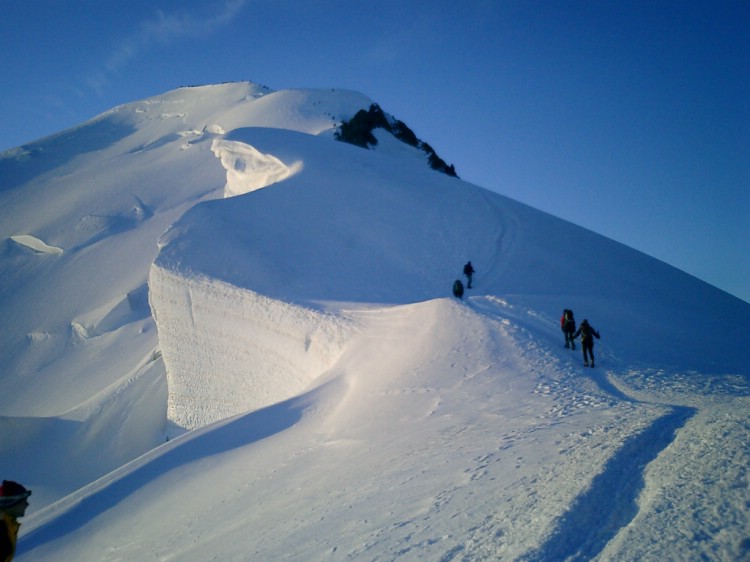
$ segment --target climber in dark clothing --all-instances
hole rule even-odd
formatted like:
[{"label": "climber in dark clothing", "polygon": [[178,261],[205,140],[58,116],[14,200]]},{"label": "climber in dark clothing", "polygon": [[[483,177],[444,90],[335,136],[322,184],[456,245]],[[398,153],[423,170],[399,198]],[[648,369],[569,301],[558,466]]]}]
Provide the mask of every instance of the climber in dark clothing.
[{"label": "climber in dark clothing", "polygon": [[463,268],[463,272],[467,279],[467,289],[472,288],[472,281],[473,275],[475,271],[470,261],[468,261]]},{"label": "climber in dark clothing", "polygon": [[4,480],[0,486],[0,561],[5,562],[10,562],[14,557],[20,524],[18,518],[23,517],[29,505],[28,498],[31,494],[31,491],[14,481]]},{"label": "climber in dark clothing", "polygon": [[454,282],[453,287],[453,293],[456,298],[462,299],[464,292],[464,288],[463,283],[459,280],[458,279]]},{"label": "climber in dark clothing", "polygon": [[574,318],[573,311],[568,309],[564,309],[560,322],[562,331],[563,331],[565,339],[565,348],[570,348],[575,349],[575,340],[573,335],[576,331],[576,327]]},{"label": "climber in dark clothing", "polygon": [[600,335],[588,322],[588,320],[584,319],[579,328],[572,337],[575,339],[580,335],[584,360],[584,366],[589,366],[588,356],[590,356],[591,363],[591,367],[594,368],[594,356],[593,352],[594,342],[594,338],[599,339]]}]

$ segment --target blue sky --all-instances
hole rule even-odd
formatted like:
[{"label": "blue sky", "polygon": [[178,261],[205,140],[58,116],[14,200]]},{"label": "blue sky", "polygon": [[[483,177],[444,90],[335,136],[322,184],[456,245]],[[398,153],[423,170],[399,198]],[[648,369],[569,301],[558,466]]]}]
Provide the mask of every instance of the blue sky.
[{"label": "blue sky", "polygon": [[750,3],[746,1],[510,1],[210,0],[77,0],[0,0],[0,150],[14,147],[80,123],[119,104],[155,95],[181,86],[248,80],[276,89],[334,87],[361,91],[409,126],[465,179],[576,223],[663,260],[750,302]]}]

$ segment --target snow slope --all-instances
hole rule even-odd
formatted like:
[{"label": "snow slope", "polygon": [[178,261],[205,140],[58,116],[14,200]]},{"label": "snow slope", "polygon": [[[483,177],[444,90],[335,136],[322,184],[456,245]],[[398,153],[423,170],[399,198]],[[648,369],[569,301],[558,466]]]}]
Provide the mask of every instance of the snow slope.
[{"label": "snow slope", "polygon": [[[332,128],[332,117],[318,113],[304,121],[296,115],[330,97],[329,110],[350,114],[371,102],[359,94],[312,91],[271,92],[254,84],[227,84],[218,86],[182,89],[149,99],[118,107],[76,128],[0,155],[0,195],[2,246],[0,309],[6,324],[0,344],[0,414],[5,417],[0,445],[3,472],[35,485],[36,508],[62,496],[163,442],[165,426],[166,379],[148,299],[147,278],[158,249],[157,240],[171,224],[198,201],[224,196],[225,171],[211,149],[211,142],[227,131],[252,123],[267,125],[272,118],[280,128],[302,123],[309,134]],[[30,435],[45,435],[48,424],[61,425],[54,440],[61,452],[70,451],[70,458],[60,459],[55,479],[48,478],[49,467],[26,447],[27,440],[15,427],[21,422]],[[141,427],[144,420],[155,420],[145,433]],[[117,420],[117,424],[101,423],[105,419]],[[95,463],[87,458],[96,450]],[[58,250],[38,252],[44,247]]]},{"label": "snow slope", "polygon": [[[0,166],[3,243],[1,312],[7,320],[0,346],[0,474],[33,487],[32,506],[21,530],[18,559],[142,560],[563,560],[737,560],[750,557],[748,359],[749,305],[647,256],[494,193],[430,170],[423,154],[382,133],[375,151],[333,141],[332,128],[372,102],[359,94],[335,90],[272,91],[250,83],[182,89],[113,110],[75,129],[1,155]],[[580,351],[565,350],[557,319],[565,306],[601,330],[595,370],[581,367]],[[467,258],[477,269],[475,286],[461,302],[448,295]]]}]

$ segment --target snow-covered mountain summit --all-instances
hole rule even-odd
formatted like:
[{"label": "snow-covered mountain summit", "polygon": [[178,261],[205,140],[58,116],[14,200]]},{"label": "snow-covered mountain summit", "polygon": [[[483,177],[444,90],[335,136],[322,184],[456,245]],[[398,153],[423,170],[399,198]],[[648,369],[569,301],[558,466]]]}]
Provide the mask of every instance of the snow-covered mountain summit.
[{"label": "snow-covered mountain summit", "polygon": [[[532,559],[661,557],[730,559],[747,554],[747,463],[750,305],[658,261],[601,236],[430,168],[425,153],[379,128],[371,151],[334,140],[339,126],[373,102],[364,95],[340,90],[271,90],[251,83],[181,89],[112,110],[78,127],[0,155],[2,251],[0,311],[7,322],[0,343],[0,473],[36,490],[18,558],[141,559],[148,557],[246,559]],[[601,331],[596,369],[582,369],[579,355],[563,348],[557,317],[568,307]],[[451,285],[469,258],[478,272],[464,302],[450,296]],[[720,497],[721,513],[709,513]]]}]

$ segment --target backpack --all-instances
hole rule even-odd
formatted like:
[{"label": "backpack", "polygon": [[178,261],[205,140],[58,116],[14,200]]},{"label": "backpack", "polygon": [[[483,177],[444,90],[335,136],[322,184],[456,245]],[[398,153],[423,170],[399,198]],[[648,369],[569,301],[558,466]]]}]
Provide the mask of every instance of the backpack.
[{"label": "backpack", "polygon": [[464,292],[464,288],[462,283],[460,280],[456,280],[453,285],[453,292],[454,296],[458,297],[462,296]]},{"label": "backpack", "polygon": [[565,309],[563,314],[562,327],[564,331],[569,332],[575,332],[575,323],[573,313],[571,310]]},{"label": "backpack", "polygon": [[581,333],[581,337],[582,341],[587,341],[592,340],[592,336],[597,338],[595,339],[600,339],[600,335],[589,323],[583,322],[579,329]]}]

